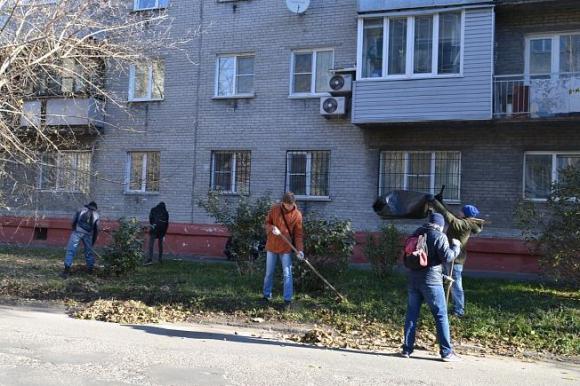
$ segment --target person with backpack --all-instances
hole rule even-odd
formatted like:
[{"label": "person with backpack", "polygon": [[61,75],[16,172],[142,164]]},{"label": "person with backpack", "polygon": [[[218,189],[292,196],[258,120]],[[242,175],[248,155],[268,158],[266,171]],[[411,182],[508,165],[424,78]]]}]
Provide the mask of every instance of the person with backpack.
[{"label": "person with backpack", "polygon": [[98,229],[99,215],[97,211],[97,205],[93,200],[74,214],[72,225],[72,232],[68,241],[64,264],[64,269],[60,276],[65,279],[69,276],[74,257],[81,242],[83,243],[87,269],[89,274],[93,274],[94,264],[94,253],[93,248],[98,236]]},{"label": "person with backpack", "polygon": [[460,254],[460,241],[453,239],[450,247],[447,237],[443,232],[445,224],[443,216],[438,213],[430,213],[429,222],[416,230],[410,238],[418,240],[424,240],[426,250],[417,251],[413,254],[416,258],[407,255],[405,251],[405,265],[409,267],[407,284],[408,296],[406,319],[404,329],[404,342],[401,355],[408,359],[414,349],[416,329],[421,307],[424,300],[428,305],[435,320],[435,322],[442,361],[451,362],[460,360],[453,351],[451,341],[443,281],[443,276],[442,264],[453,261]]},{"label": "person with backpack", "polygon": [[462,274],[467,255],[466,249],[467,243],[471,235],[480,233],[483,229],[484,220],[476,218],[479,214],[479,210],[474,205],[465,205],[462,209],[463,218],[456,217],[453,213],[446,208],[440,195],[434,196],[428,195],[428,200],[436,211],[442,214],[448,224],[447,237],[457,239],[461,242],[461,251],[458,257],[453,262],[446,265],[446,272],[453,280],[451,287],[451,296],[453,304],[452,314],[460,318],[465,315],[465,298],[462,283]]},{"label": "person with backpack", "polygon": [[299,252],[296,257],[300,260],[304,260],[303,245],[303,230],[302,215],[295,203],[295,195],[291,192],[286,192],[283,196],[282,201],[272,206],[266,217],[265,226],[267,235],[267,239],[265,248],[267,252],[266,266],[266,270],[263,287],[263,297],[264,301],[269,302],[272,297],[273,278],[276,264],[279,258],[281,261],[283,272],[283,295],[286,309],[290,309],[293,296],[292,257],[292,249],[280,235],[291,241]]},{"label": "person with backpack", "polygon": [[160,202],[157,206],[153,207],[150,211],[149,218],[150,225],[149,240],[149,251],[148,258],[145,264],[151,264],[153,257],[155,240],[158,240],[158,251],[159,263],[162,263],[163,247],[163,243],[168,227],[169,215],[164,202]]}]

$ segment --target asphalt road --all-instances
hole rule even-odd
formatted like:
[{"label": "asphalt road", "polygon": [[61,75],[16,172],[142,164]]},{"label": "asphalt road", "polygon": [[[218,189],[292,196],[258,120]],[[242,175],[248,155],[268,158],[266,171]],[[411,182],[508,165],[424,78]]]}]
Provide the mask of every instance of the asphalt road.
[{"label": "asphalt road", "polygon": [[508,358],[487,358],[464,356],[462,362],[449,364],[441,362],[431,354],[423,352],[410,359],[399,358],[395,353],[376,354],[322,349],[273,340],[274,334],[263,331],[222,326],[190,325],[121,325],[91,321],[74,320],[59,312],[47,312],[10,307],[0,307],[0,385],[116,385],[125,384],[148,385],[388,385],[577,385],[580,381],[580,367],[567,363],[530,363]]}]

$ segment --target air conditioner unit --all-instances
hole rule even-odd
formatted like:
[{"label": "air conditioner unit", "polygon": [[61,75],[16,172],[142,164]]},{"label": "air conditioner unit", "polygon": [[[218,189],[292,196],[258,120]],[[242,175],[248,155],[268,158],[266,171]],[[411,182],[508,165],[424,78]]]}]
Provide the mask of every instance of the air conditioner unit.
[{"label": "air conditioner unit", "polygon": [[352,91],[352,74],[334,74],[329,81],[330,91],[333,94],[346,94]]},{"label": "air conditioner unit", "polygon": [[320,114],[324,116],[338,116],[346,114],[346,102],[345,97],[340,97],[324,96],[326,97],[321,97],[320,102]]}]

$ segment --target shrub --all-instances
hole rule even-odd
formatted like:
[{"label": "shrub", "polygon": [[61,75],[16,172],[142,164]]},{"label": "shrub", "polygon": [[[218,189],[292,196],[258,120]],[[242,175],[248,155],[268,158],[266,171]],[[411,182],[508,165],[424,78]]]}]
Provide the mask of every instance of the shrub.
[{"label": "shrub", "polygon": [[567,282],[578,283],[580,277],[580,168],[569,167],[559,171],[560,179],[558,183],[553,184],[550,195],[544,208],[530,202],[521,202],[516,211],[517,224],[522,228],[522,233],[532,251],[540,255],[539,262],[544,273],[553,279]]},{"label": "shrub", "polygon": [[380,278],[384,278],[392,273],[402,250],[401,234],[397,228],[392,223],[381,227],[379,235],[374,235],[369,232],[366,239],[366,244],[364,248],[364,253],[371,265],[375,274]]},{"label": "shrub", "polygon": [[141,223],[135,218],[123,218],[118,219],[120,224],[118,229],[112,232],[112,240],[111,245],[106,248],[102,256],[104,263],[106,273],[120,276],[135,271],[136,267],[143,261],[143,232]]},{"label": "shrub", "polygon": [[[350,221],[346,220],[333,219],[329,220],[306,218],[304,221],[304,252],[306,257],[319,272],[329,280],[338,279],[348,268],[355,243],[354,234]],[[304,291],[315,291],[325,289],[324,284],[305,264],[299,262],[295,262],[294,267],[294,275],[297,288]]]},{"label": "shrub", "polygon": [[229,257],[236,262],[240,274],[254,274],[264,264],[258,264],[263,258],[264,254],[262,250],[265,243],[266,236],[264,228],[265,219],[273,202],[268,195],[259,198],[253,202],[246,196],[241,196],[235,203],[221,196],[216,192],[210,192],[206,201],[200,201],[199,205],[205,209],[216,221],[227,228],[230,234],[228,245]]}]

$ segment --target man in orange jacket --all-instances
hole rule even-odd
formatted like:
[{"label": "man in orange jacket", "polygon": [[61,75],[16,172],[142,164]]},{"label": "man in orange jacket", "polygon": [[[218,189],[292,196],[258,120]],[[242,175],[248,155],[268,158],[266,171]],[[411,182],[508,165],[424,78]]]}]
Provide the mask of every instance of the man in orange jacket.
[{"label": "man in orange jacket", "polygon": [[283,275],[284,299],[286,307],[289,308],[291,304],[293,295],[292,261],[292,248],[281,236],[291,241],[299,252],[296,257],[300,260],[304,259],[303,248],[303,232],[302,215],[295,203],[295,198],[294,194],[290,192],[286,192],[283,197],[281,202],[272,206],[266,218],[265,227],[267,233],[266,252],[267,250],[266,272],[264,280],[263,293],[264,300],[270,301],[272,297],[272,291],[273,279],[276,263],[279,257],[282,263]]}]

